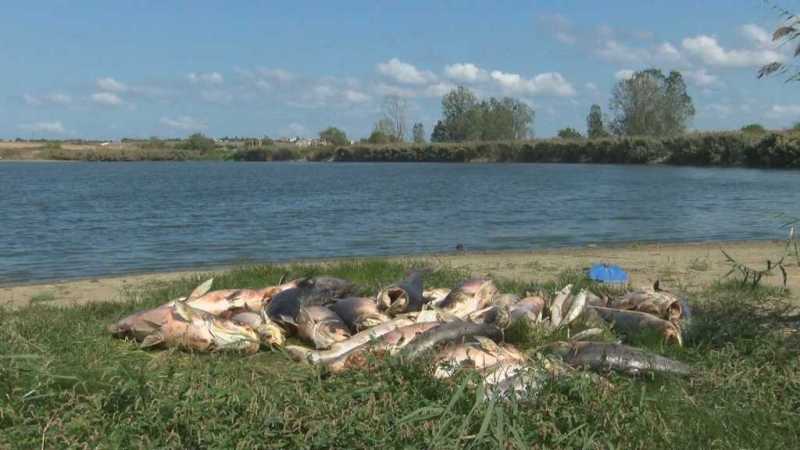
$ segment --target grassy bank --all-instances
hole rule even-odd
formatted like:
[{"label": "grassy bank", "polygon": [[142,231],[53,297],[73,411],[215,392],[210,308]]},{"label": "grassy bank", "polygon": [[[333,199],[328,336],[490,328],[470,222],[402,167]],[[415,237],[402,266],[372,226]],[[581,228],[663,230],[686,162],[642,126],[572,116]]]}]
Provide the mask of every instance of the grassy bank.
[{"label": "grassy bank", "polygon": [[[188,292],[202,276],[128,292],[128,301],[59,309],[39,303],[17,311],[0,310],[0,443],[0,448],[61,448],[71,446],[114,448],[465,448],[577,448],[793,448],[800,437],[800,371],[795,340],[786,340],[764,307],[783,298],[781,293],[768,289],[744,290],[732,284],[717,285],[691,295],[697,316],[684,349],[665,349],[653,343],[650,348],[687,362],[700,370],[690,379],[609,377],[615,387],[607,391],[574,379],[551,383],[534,398],[498,404],[483,401],[466,377],[441,382],[430,378],[426,364],[401,365],[391,360],[333,378],[311,368],[291,363],[279,352],[263,352],[251,357],[141,351],[128,342],[110,339],[103,327],[122,315]],[[325,273],[352,279],[369,292],[402,276],[406,266],[399,263],[373,262],[289,268],[289,277]],[[255,287],[277,282],[286,268],[258,267],[229,272],[216,278],[215,287]],[[500,282],[501,290],[520,293],[540,287],[550,291],[568,281],[588,284],[577,272],[567,272],[542,285]],[[446,286],[467,275],[457,270],[439,269],[426,278],[426,284]],[[528,351],[536,347],[543,337],[516,329],[507,338]]]}]

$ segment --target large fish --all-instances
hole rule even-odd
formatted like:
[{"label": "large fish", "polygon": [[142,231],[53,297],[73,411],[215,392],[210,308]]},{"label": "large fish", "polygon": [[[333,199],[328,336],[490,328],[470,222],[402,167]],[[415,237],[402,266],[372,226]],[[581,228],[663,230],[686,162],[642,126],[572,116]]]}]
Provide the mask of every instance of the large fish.
[{"label": "large fish", "polygon": [[309,362],[315,364],[325,364],[355,349],[368,344],[376,339],[399,328],[415,324],[412,320],[401,318],[397,318],[363,331],[344,341],[333,344],[329,350],[313,350],[298,346],[287,346],[286,350],[290,357],[296,361],[301,362]]},{"label": "large fish", "polygon": [[665,320],[676,322],[681,319],[683,312],[681,302],[678,297],[671,293],[653,288],[642,288],[628,293],[618,298],[613,298],[609,300],[608,306],[613,308],[633,310],[654,315]]},{"label": "large fish", "polygon": [[440,324],[432,322],[427,322],[423,323],[416,323],[395,329],[385,334],[362,346],[355,348],[344,354],[330,361],[326,362],[325,366],[330,372],[337,373],[354,368],[363,367],[367,364],[369,355],[376,356],[380,356],[386,354],[395,354],[423,333],[440,325]]},{"label": "large fish", "polygon": [[373,327],[379,324],[391,320],[388,316],[380,312],[377,304],[373,299],[364,297],[351,297],[338,300],[329,306],[347,325],[352,332],[358,332],[365,329]]},{"label": "large fish", "polygon": [[379,309],[392,316],[403,313],[417,311],[421,310],[425,302],[423,295],[423,290],[422,273],[418,271],[414,271],[406,278],[397,284],[384,289],[377,295],[377,302]]},{"label": "large fish", "polygon": [[659,318],[653,315],[641,312],[590,306],[589,308],[593,310],[602,318],[607,322],[612,324],[614,329],[628,335],[637,335],[648,331],[657,333],[663,336],[665,342],[682,345],[682,341],[681,330],[673,323]]},{"label": "large fish", "polygon": [[249,326],[238,324],[230,320],[219,318],[209,313],[192,308],[182,302],[175,302],[170,314],[163,323],[157,326],[157,330],[143,339],[142,344],[143,348],[158,346],[176,347],[186,350],[205,352],[228,351],[239,351],[249,353],[257,352],[260,346],[259,335]]},{"label": "large fish", "polygon": [[465,318],[470,314],[487,307],[491,305],[498,294],[497,288],[491,280],[483,279],[473,279],[465,282],[450,291],[446,298],[437,304],[437,309],[458,318]]},{"label": "large fish", "polygon": [[465,321],[456,321],[446,323],[425,332],[418,336],[403,350],[403,356],[411,358],[418,356],[440,344],[463,341],[476,336],[481,336],[496,339],[500,338],[502,334],[502,329],[493,323],[476,323]]},{"label": "large fish", "polygon": [[302,306],[321,306],[331,303],[353,291],[353,284],[348,281],[331,277],[318,277],[299,282],[297,286],[285,290],[275,295],[265,307],[268,316],[276,322],[293,331],[297,329],[297,319]]},{"label": "large fish", "polygon": [[322,306],[305,306],[300,309],[297,320],[298,328],[298,335],[302,338],[314,344],[317,349],[326,349],[335,343],[346,340],[350,337],[350,332],[347,326],[337,314],[329,308]]},{"label": "large fish", "polygon": [[571,366],[581,368],[588,368],[598,371],[605,371],[612,370],[632,374],[659,372],[681,375],[688,375],[692,372],[691,367],[684,363],[632,347],[615,343],[582,341],[578,342],[556,342],[545,347],[560,356]]},{"label": "large fish", "polygon": [[423,296],[425,300],[425,303],[429,304],[434,307],[436,307],[447,297],[451,290],[447,288],[435,288],[431,289],[427,289],[423,291]]},{"label": "large fish", "polygon": [[115,337],[134,339],[141,342],[145,337],[157,331],[160,326],[170,318],[173,312],[173,304],[171,303],[150,309],[136,312],[121,319],[117,322],[108,326],[107,330],[112,333]]},{"label": "large fish", "polygon": [[259,289],[229,289],[212,291],[196,298],[190,298],[185,301],[189,306],[223,317],[229,317],[238,312],[244,311],[259,312],[262,310],[265,304],[269,303],[272,297],[288,289],[298,287],[304,280],[294,280],[275,286],[270,286]]},{"label": "large fish", "polygon": [[524,355],[511,345],[499,345],[490,339],[482,337],[476,337],[471,341],[447,346],[438,352],[434,360],[435,365],[434,378],[449,378],[462,368],[467,368],[482,371],[506,362],[522,363],[525,359]]},{"label": "large fish", "polygon": [[514,321],[519,320],[524,318],[531,322],[537,322],[541,320],[542,315],[545,305],[545,301],[542,297],[536,296],[529,296],[522,299],[518,302],[512,305],[510,310],[511,320]]}]

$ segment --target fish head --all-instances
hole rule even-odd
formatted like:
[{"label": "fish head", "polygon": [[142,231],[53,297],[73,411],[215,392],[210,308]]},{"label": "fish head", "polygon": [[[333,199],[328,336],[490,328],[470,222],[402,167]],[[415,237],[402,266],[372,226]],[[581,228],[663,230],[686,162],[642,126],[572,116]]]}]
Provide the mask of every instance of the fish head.
[{"label": "fish head", "polygon": [[380,292],[377,299],[378,308],[383,311],[386,311],[389,315],[394,315],[406,312],[409,306],[409,297],[407,292],[403,288],[397,287],[390,287]]}]

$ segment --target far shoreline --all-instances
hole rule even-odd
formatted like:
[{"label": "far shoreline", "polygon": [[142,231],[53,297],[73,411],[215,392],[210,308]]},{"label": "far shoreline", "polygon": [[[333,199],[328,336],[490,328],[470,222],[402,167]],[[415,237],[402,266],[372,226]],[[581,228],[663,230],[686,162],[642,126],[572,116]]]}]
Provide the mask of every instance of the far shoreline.
[{"label": "far shoreline", "polygon": [[[8,284],[0,285],[0,307],[21,307],[38,303],[62,306],[68,306],[99,302],[118,302],[127,298],[125,292],[131,289],[186,278],[195,278],[245,267],[255,267],[263,265],[286,266],[297,264],[330,264],[340,262],[370,260],[411,261],[436,266],[445,266],[463,270],[475,276],[487,276],[525,281],[547,281],[565,270],[587,268],[593,263],[617,263],[630,273],[633,285],[648,285],[659,279],[663,285],[692,290],[723,279],[730,268],[720,249],[724,249],[745,264],[762,268],[768,258],[774,261],[783,254],[785,240],[748,240],[744,241],[725,241],[625,243],[529,250],[449,252],[416,255],[327,258],[314,258],[272,263],[247,263],[129,274]],[[800,291],[800,268],[790,263],[788,269],[790,290]],[[764,278],[767,284],[780,284],[780,276]]]}]

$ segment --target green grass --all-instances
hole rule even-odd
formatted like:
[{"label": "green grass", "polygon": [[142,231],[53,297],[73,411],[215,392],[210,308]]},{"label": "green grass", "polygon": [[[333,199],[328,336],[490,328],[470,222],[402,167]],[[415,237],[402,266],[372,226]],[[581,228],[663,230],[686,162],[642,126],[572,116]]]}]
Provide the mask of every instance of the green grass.
[{"label": "green grass", "polygon": [[[776,325],[784,293],[767,289],[744,290],[728,282],[691,295],[696,309],[685,348],[662,348],[658,342],[643,342],[647,347],[692,364],[699,372],[690,379],[608,376],[614,387],[607,390],[578,377],[549,383],[535,397],[500,403],[486,401],[470,374],[443,381],[432,379],[424,361],[402,365],[398,360],[379,361],[365,369],[333,377],[310,367],[292,363],[279,351],[266,351],[250,356],[139,350],[133,343],[110,338],[103,327],[125,314],[189,292],[204,277],[200,277],[129,291],[127,303],[60,308],[41,302],[20,310],[0,310],[0,448],[362,448],[794,448],[800,439],[800,372],[797,341],[786,340]],[[325,266],[257,267],[235,270],[215,278],[215,287],[255,287],[275,283],[287,270],[290,277],[323,273],[353,279],[367,293],[400,278],[411,263],[372,261]],[[589,284],[578,272],[567,272],[540,286],[511,281],[499,283],[501,288],[520,294],[540,288],[550,292],[570,281],[578,288]],[[519,326],[507,333],[507,338],[529,352],[550,337]],[[467,274],[443,268],[426,277],[428,286],[450,285]]]},{"label": "green grass", "polygon": [[56,298],[54,293],[49,291],[44,292],[40,292],[35,294],[31,296],[30,301],[32,303],[36,303],[53,301]]}]

